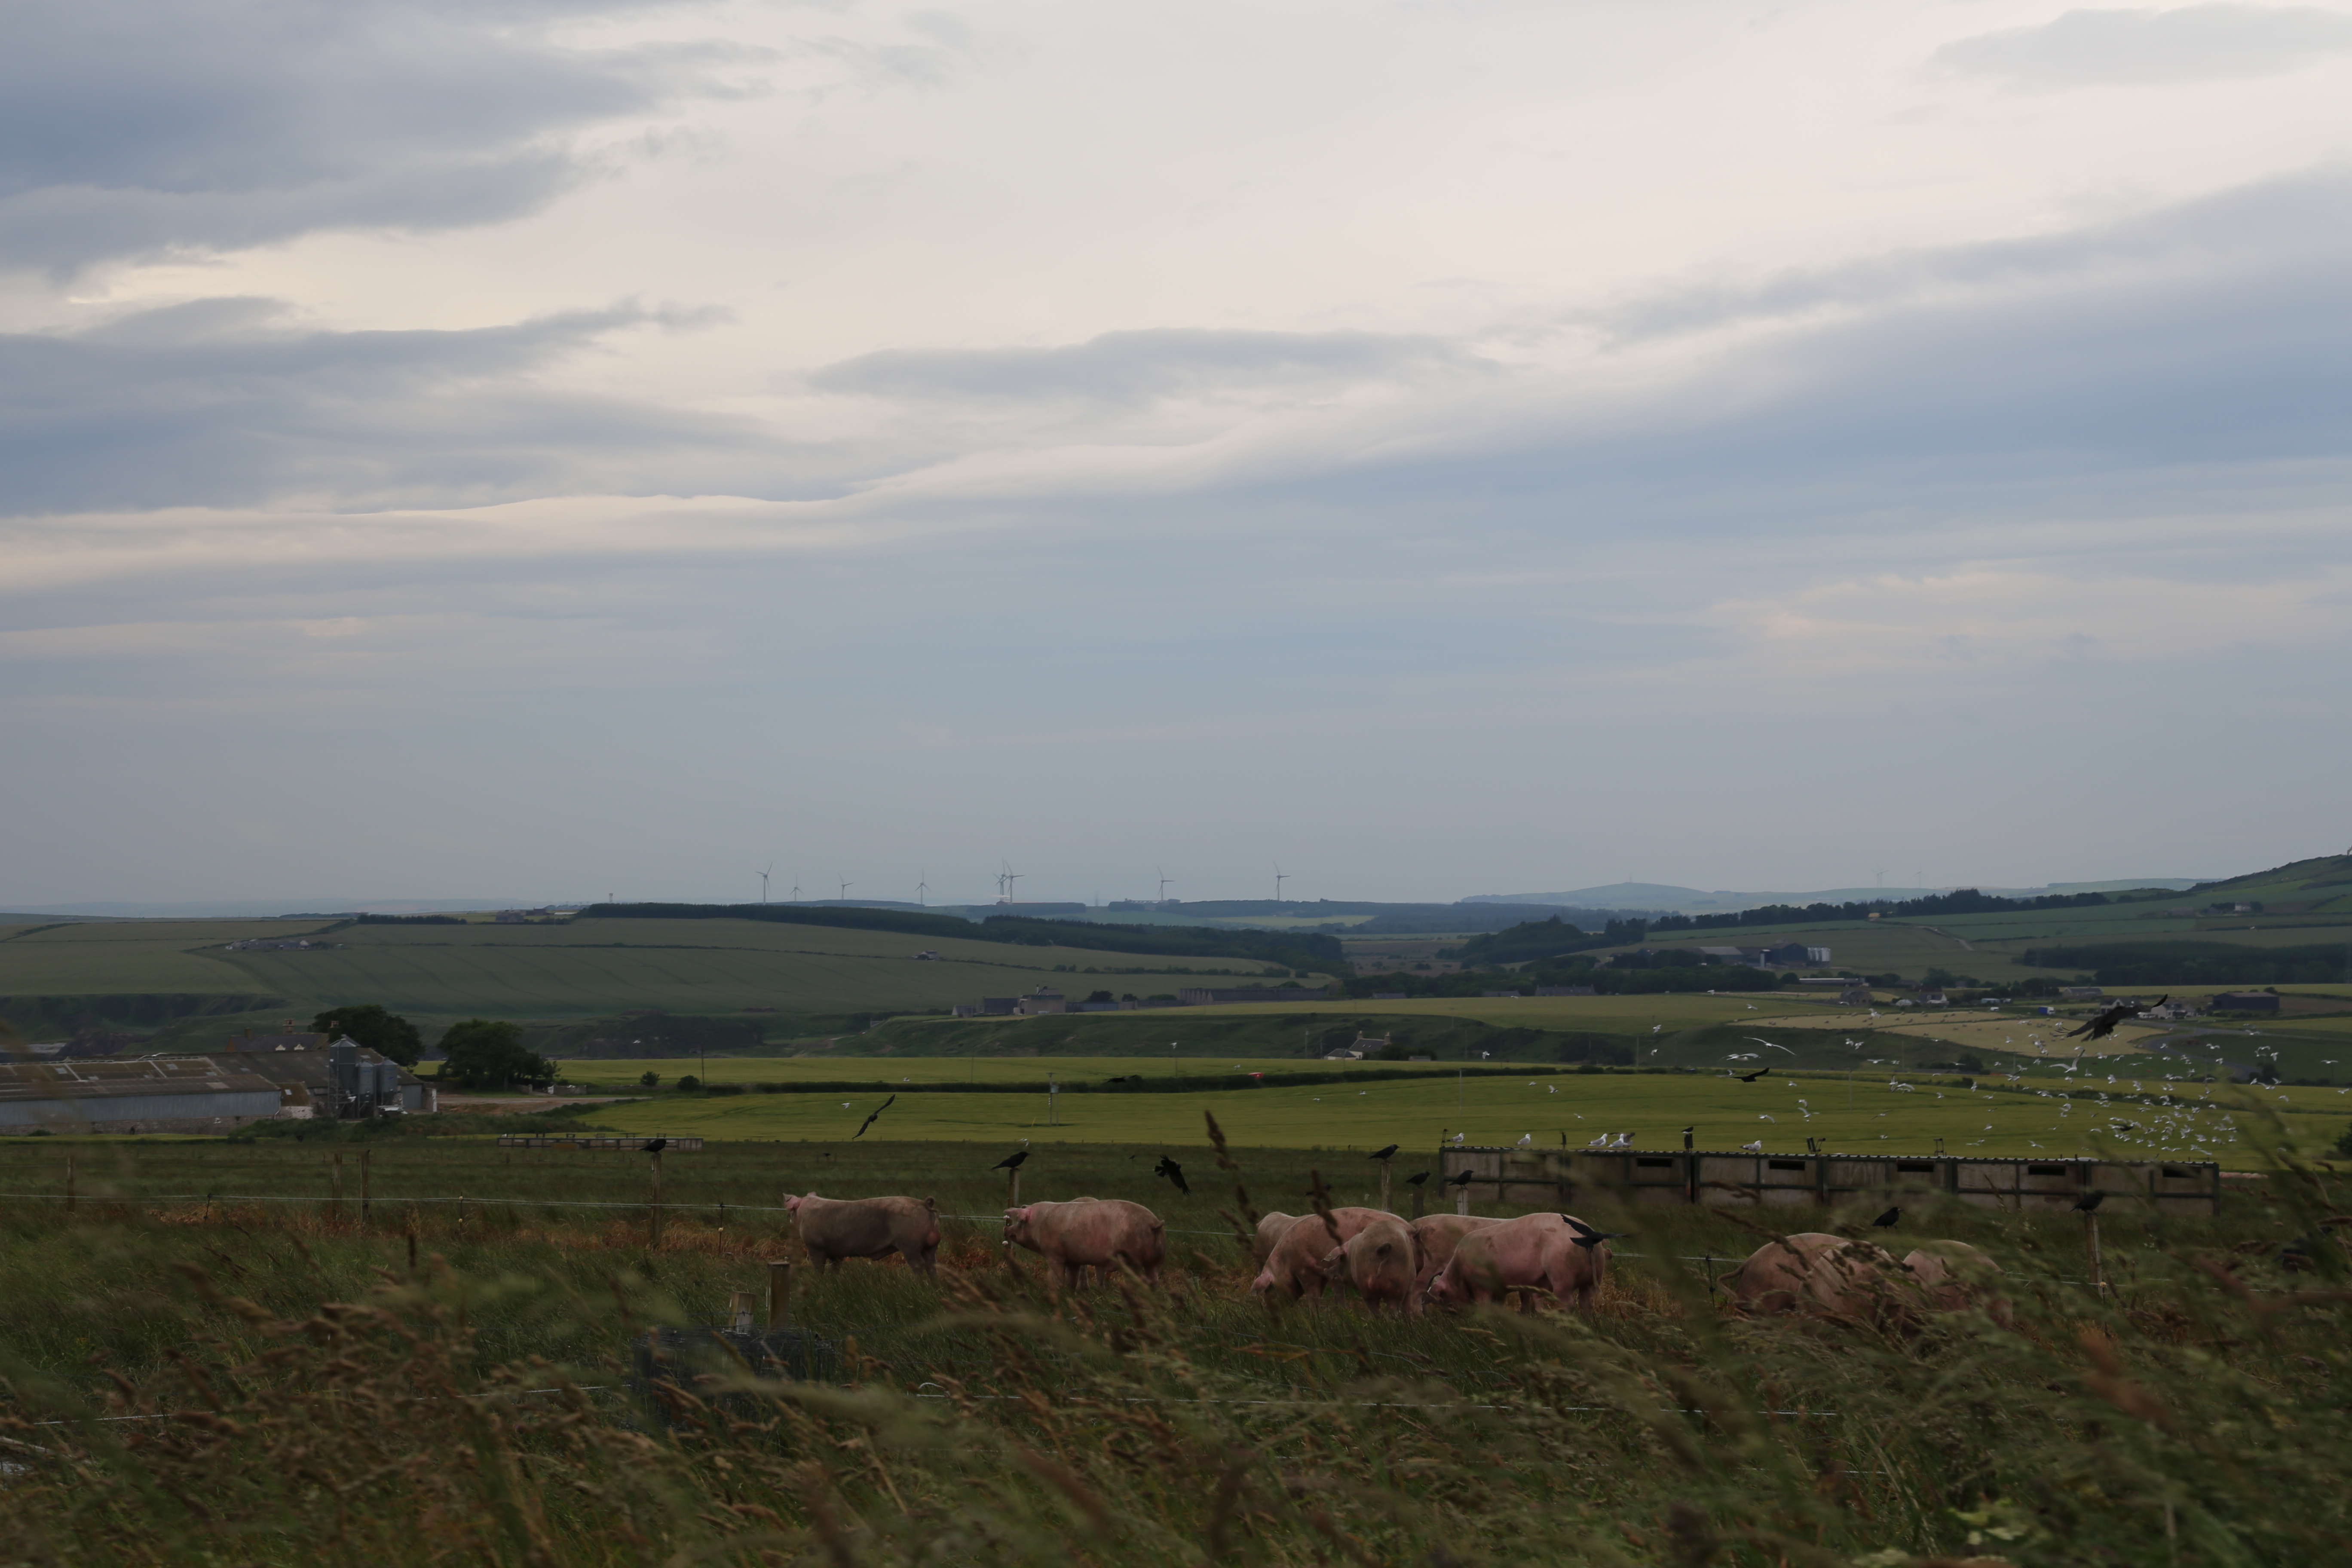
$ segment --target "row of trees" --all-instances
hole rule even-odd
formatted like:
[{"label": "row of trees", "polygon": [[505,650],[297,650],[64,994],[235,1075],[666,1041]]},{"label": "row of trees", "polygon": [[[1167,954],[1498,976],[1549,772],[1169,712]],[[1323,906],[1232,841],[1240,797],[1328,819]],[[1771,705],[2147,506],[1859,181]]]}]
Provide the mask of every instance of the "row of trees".
[{"label": "row of trees", "polygon": [[[528,1048],[519,1025],[474,1017],[452,1026],[439,1043],[446,1058],[439,1070],[439,1082],[463,1088],[505,1088],[522,1083],[544,1084],[554,1081],[560,1070],[555,1063]],[[406,1017],[392,1015],[379,1004],[333,1008],[313,1016],[311,1029],[335,1038],[345,1037],[409,1068],[422,1059],[424,1047],[417,1030]]]}]

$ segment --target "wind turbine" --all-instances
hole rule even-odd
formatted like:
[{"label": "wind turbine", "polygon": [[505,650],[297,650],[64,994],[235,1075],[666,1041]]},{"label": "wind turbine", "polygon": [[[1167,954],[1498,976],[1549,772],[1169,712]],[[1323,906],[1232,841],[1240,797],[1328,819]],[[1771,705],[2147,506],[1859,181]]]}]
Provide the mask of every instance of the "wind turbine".
[{"label": "wind turbine", "polygon": [[928,888],[927,881],[922,879],[925,874],[919,871],[919,906],[927,906],[927,899]]},{"label": "wind turbine", "polygon": [[795,903],[801,901],[802,890],[795,879],[789,895],[790,900]]},{"label": "wind turbine", "polygon": [[840,901],[845,901],[846,890],[855,884],[847,879],[837,878],[840,889]]},{"label": "wind turbine", "polygon": [[1017,889],[1013,885],[1025,875],[1013,871],[1007,861],[1004,879],[1007,890],[1005,900],[1008,904],[1016,901]]},{"label": "wind turbine", "polygon": [[1155,868],[1159,872],[1159,894],[1158,902],[1164,905],[1166,901],[1165,893],[1166,887],[1170,885],[1171,879],[1166,878],[1162,868]]},{"label": "wind turbine", "polygon": [[1280,903],[1282,900],[1282,884],[1286,879],[1286,875],[1281,872],[1277,862],[1275,867],[1276,903]]},{"label": "wind turbine", "polygon": [[761,900],[762,907],[769,902],[769,891],[770,875],[772,869],[772,861],[770,867],[760,873],[762,888]]}]

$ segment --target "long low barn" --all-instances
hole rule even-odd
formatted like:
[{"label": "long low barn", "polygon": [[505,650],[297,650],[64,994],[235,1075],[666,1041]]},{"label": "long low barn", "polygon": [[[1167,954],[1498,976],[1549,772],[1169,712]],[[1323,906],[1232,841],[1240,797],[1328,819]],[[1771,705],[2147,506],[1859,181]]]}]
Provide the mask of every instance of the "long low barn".
[{"label": "long low barn", "polygon": [[1507,1148],[1444,1147],[1439,1152],[1444,1177],[1450,1184],[1466,1172],[1472,1179],[1454,1190],[1508,1205],[1537,1206],[1572,1202],[1580,1195],[1633,1204],[1695,1204],[1706,1206],[1828,1206],[1861,1197],[1898,1205],[1936,1196],[2016,1212],[2066,1210],[2092,1191],[2143,1199],[2166,1215],[2216,1215],[2222,1186],[2220,1166],[2209,1162],[2114,1162],[2091,1159],[1918,1155],[1777,1154],[1710,1151],[1589,1150],[1553,1153]]},{"label": "long low barn", "polygon": [[0,1135],[37,1132],[219,1132],[279,1114],[284,1099],[278,1087],[256,1074],[226,1068],[208,1058],[150,1058],[126,1062],[81,1060],[0,1063]]}]

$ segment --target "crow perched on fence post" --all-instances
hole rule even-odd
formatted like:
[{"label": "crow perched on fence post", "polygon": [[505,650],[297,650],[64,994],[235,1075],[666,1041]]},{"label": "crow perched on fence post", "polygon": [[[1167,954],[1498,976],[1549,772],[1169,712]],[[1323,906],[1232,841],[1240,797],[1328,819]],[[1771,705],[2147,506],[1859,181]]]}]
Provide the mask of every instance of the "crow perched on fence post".
[{"label": "crow perched on fence post", "polygon": [[1029,1151],[1024,1149],[1017,1152],[989,1168],[992,1170],[1017,1170],[1029,1156]]},{"label": "crow perched on fence post", "polygon": [[1400,1145],[1392,1143],[1367,1156],[1373,1161],[1382,1161],[1390,1159],[1399,1151]]}]

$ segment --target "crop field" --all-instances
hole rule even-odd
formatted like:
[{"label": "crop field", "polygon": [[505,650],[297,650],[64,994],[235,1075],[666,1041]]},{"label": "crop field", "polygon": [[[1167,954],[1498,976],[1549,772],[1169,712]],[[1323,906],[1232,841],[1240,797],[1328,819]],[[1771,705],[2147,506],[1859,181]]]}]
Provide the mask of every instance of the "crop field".
[{"label": "crop field", "polygon": [[[1746,1217],[1679,1208],[1587,1215],[1621,1236],[1593,1311],[1373,1317],[1354,1304],[1276,1310],[1249,1299],[1250,1264],[1216,1208],[1304,1211],[1323,1156],[1239,1150],[1232,1172],[1186,1145],[1193,1194],[1175,1194],[1131,1147],[1056,1143],[1032,1158],[1024,1197],[1092,1193],[1147,1201],[1170,1227],[1167,1278],[1055,1293],[985,1219],[948,1219],[935,1282],[893,1262],[799,1274],[790,1309],[805,1358],[797,1379],[753,1373],[700,1334],[794,1248],[771,1205],[784,1189],[933,1194],[951,1215],[988,1215],[1003,1197],[993,1143],[740,1144],[666,1159],[666,1235],[652,1246],[644,1155],[498,1151],[473,1140],[404,1136],[370,1143],[372,1204],[325,1205],[331,1147],[352,1172],[352,1141],[80,1144],[79,1206],[62,1204],[62,1148],[1,1147],[0,1318],[1,1529],[24,1561],[131,1563],[1031,1564],[1589,1563],[1613,1568],[1923,1568],[1924,1562],[2074,1565],[2333,1562],[2352,1520],[2336,1472],[2347,1438],[2345,1257],[2323,1244],[2291,1274],[2282,1245],[2352,1200],[2328,1175],[2281,1173],[2208,1222],[2104,1214],[2105,1290],[2089,1285],[2080,1221],[1954,1207],[1915,1211],[1891,1234],[1859,1212],[1775,1215],[1906,1247],[1940,1237],[1975,1244],[2001,1268],[2002,1310],[1744,1321],[1713,1283],[1771,1235]],[[653,1324],[689,1329],[661,1364],[677,1382],[645,1382],[631,1352]]]},{"label": "crop field", "polygon": [[[1044,1068],[1027,1063],[1025,1081],[1002,1061],[856,1063],[882,1072],[843,1073],[851,1064],[712,1060],[709,1078],[719,1084],[854,1083],[828,1094],[808,1090],[710,1095],[656,1089],[636,1099],[576,1108],[564,1119],[631,1134],[834,1143],[851,1141],[870,1113],[881,1111],[869,1136],[993,1144],[1139,1144],[1156,1151],[1200,1144],[1208,1113],[1236,1146],[1360,1152],[1394,1142],[1423,1162],[1455,1132],[1474,1146],[1582,1147],[1601,1137],[1630,1132],[1636,1147],[1679,1148],[1687,1126],[1699,1148],[1731,1149],[1759,1142],[1768,1152],[1876,1152],[2011,1154],[2050,1152],[2236,1160],[2278,1143],[2318,1156],[2352,1125],[2352,1095],[2324,1089],[2185,1082],[2152,1075],[2105,1084],[2104,1072],[2067,1080],[2047,1068],[2016,1084],[1950,1075],[1774,1071],[1754,1083],[1696,1073],[1535,1071],[1502,1079],[1424,1071],[1412,1079],[1189,1089],[1176,1071],[1150,1076],[1145,1089],[1104,1084],[1134,1063],[1053,1064],[1059,1082],[1104,1086],[1048,1095]],[[677,1063],[587,1063],[573,1076],[616,1090],[643,1070],[671,1071]],[[953,1088],[974,1065],[993,1068],[989,1080],[1028,1089],[972,1093]],[[1297,1071],[1302,1063],[1244,1062],[1237,1070]]]},{"label": "crop field", "polygon": [[[371,1001],[425,1021],[479,1015],[520,1018],[593,1016],[644,1007],[700,1014],[772,1008],[780,1016],[935,1008],[1055,983],[1081,995],[1095,988],[1145,994],[1268,973],[1265,965],[1243,959],[1154,957],[751,921],[607,920],[574,925],[366,925],[325,921],[97,921],[24,929],[0,941],[0,996],[263,994],[285,999],[279,1012],[302,1018],[329,1006]],[[228,943],[251,937],[333,943],[309,951],[229,952]],[[936,962],[913,957],[925,947],[940,952]]]}]

